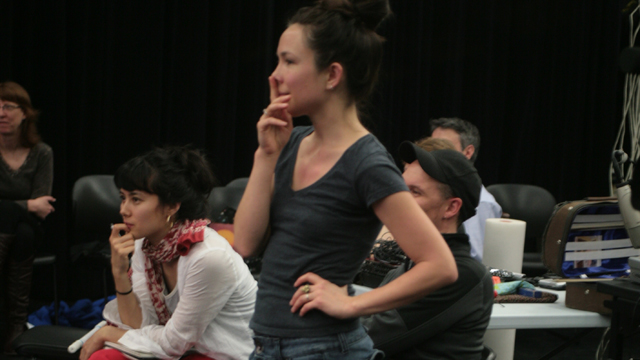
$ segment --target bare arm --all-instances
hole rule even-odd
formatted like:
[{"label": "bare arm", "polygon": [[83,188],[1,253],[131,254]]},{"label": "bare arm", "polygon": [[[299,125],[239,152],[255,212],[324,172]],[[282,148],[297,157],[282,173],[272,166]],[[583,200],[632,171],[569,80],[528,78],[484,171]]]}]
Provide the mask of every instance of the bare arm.
[{"label": "bare arm", "polygon": [[[398,192],[383,199],[372,205],[375,213],[394,235],[401,248],[415,263],[414,267],[400,277],[386,285],[355,297],[348,297],[345,287],[340,288],[312,273],[308,273],[300,277],[294,285],[299,288],[291,299],[292,313],[300,309],[301,316],[311,309],[319,309],[332,316],[340,318],[348,318],[376,313],[398,307],[412,302],[443,286],[454,282],[457,278],[457,270],[453,256],[442,236],[408,192]],[[308,302],[301,286],[307,283],[312,284]]]},{"label": "bare arm", "polygon": [[[126,231],[129,229],[123,224],[114,224],[110,238],[112,272],[117,293],[117,298],[118,312],[122,323],[136,329],[140,328],[142,321],[142,311],[136,297],[133,292],[129,292],[133,288],[128,275],[129,263],[129,254],[133,253],[135,246],[135,236],[131,233],[126,233],[120,237],[120,231]],[[128,293],[125,295],[119,293]]]},{"label": "bare arm", "polygon": [[262,249],[266,240],[266,233],[268,228],[269,220],[270,204],[273,191],[273,175],[277,158],[270,157],[262,153],[261,149],[257,150],[255,155],[253,168],[248,182],[234,219],[234,231],[235,235],[234,248],[242,257],[246,257],[254,255]]},{"label": "bare arm", "polygon": [[291,115],[287,111],[290,95],[278,96],[276,80],[271,76],[269,80],[271,92],[271,104],[266,108],[257,125],[259,147],[255,153],[253,167],[248,183],[234,219],[234,231],[235,235],[234,248],[241,256],[246,257],[256,254],[264,245],[269,221],[269,210],[273,189],[273,176],[278,157],[283,148],[289,139],[293,126]]}]

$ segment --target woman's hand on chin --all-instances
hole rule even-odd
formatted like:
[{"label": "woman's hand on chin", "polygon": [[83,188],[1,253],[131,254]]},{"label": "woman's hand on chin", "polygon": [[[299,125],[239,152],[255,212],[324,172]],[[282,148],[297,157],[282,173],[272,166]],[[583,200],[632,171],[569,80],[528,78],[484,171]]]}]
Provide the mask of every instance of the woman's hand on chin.
[{"label": "woman's hand on chin", "polygon": [[[112,230],[109,240],[111,248],[111,258],[112,270],[114,273],[125,274],[128,272],[129,266],[129,254],[133,253],[135,246],[135,236],[130,232],[125,224],[114,224]],[[120,235],[122,231],[125,235]],[[126,292],[126,289],[122,290]]]},{"label": "woman's hand on chin", "polygon": [[299,312],[299,316],[303,316],[309,311],[313,309],[319,310],[333,317],[341,319],[355,317],[355,310],[353,304],[354,298],[348,295],[347,285],[340,287],[324,279],[316,274],[310,272],[303,275],[296,280],[294,286],[298,288],[294,294],[290,302],[292,313]]},{"label": "woman's hand on chin", "polygon": [[276,80],[271,75],[269,79],[271,99],[271,103],[263,110],[263,114],[257,124],[259,148],[267,155],[279,154],[282,149],[289,139],[293,126],[292,117],[288,111],[287,111],[291,97],[290,95],[279,95],[278,93]]}]

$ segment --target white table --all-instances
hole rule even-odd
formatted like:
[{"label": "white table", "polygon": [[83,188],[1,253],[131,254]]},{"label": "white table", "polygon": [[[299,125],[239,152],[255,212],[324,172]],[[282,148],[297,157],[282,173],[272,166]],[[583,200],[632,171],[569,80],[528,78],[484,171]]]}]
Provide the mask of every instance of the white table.
[{"label": "white table", "polygon": [[540,289],[540,290],[554,293],[558,295],[558,300],[553,303],[518,303],[494,304],[493,307],[488,329],[532,329],[555,328],[592,328],[609,327],[611,318],[594,312],[572,309],[565,306],[565,291],[554,291],[546,289]]},{"label": "white table", "polygon": [[[565,291],[556,291],[545,289],[540,290],[554,293],[558,295],[558,300],[553,303],[517,303],[495,304],[494,303],[488,329],[532,329],[555,328],[593,328],[608,327],[610,323],[610,317],[591,312],[573,309],[565,307]],[[357,285],[353,285],[357,295],[370,290],[370,288]]]}]

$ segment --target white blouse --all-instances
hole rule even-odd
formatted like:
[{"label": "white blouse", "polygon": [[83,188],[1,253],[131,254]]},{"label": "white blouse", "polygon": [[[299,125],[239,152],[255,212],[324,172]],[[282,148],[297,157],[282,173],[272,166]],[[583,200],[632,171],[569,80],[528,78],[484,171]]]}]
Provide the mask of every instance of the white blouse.
[{"label": "white blouse", "polygon": [[165,296],[167,307],[172,316],[165,326],[158,325],[158,319],[150,297],[144,272],[145,257],[141,249],[142,239],[136,240],[135,249],[132,259],[132,274],[133,292],[138,299],[142,310],[142,323],[140,329],[133,329],[121,323],[117,307],[117,299],[110,301],[105,307],[103,315],[109,321],[128,331],[118,342],[137,351],[149,352],[161,359],[177,359],[188,350],[193,348],[200,353],[219,360],[228,359],[247,359],[254,348],[249,323],[254,310],[257,285],[242,258],[232,249],[227,240],[211,229],[206,228],[204,241],[193,245],[188,255],[180,257],[178,262],[177,283],[173,291]]}]

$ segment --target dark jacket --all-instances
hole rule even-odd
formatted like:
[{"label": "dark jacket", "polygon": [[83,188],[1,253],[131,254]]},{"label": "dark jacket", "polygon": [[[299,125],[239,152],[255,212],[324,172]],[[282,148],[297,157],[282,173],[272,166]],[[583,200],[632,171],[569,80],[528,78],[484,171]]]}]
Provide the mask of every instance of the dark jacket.
[{"label": "dark jacket", "polygon": [[[493,282],[485,266],[470,256],[470,247],[467,234],[442,234],[454,256],[458,271],[457,281],[411,304],[392,310],[366,317],[361,320],[374,342],[376,348],[384,351],[389,359],[480,359],[483,347],[483,337],[489,321],[493,304]],[[410,261],[389,272],[381,284],[381,286],[397,278],[409,269],[413,263]]]}]

